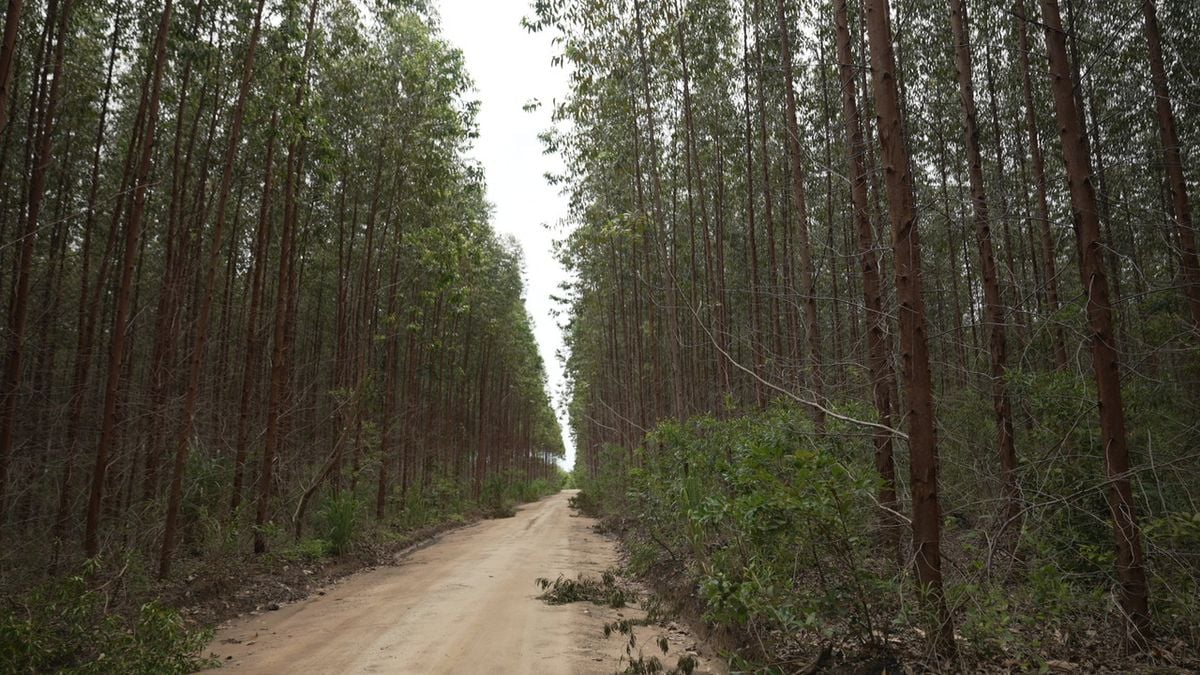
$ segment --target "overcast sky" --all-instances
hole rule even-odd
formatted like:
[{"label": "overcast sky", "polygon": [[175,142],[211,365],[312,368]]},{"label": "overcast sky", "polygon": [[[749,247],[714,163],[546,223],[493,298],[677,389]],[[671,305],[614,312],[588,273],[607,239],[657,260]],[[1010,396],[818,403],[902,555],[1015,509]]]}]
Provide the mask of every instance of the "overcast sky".
[{"label": "overcast sky", "polygon": [[[557,406],[562,393],[563,373],[556,353],[563,345],[557,321],[550,313],[556,307],[550,298],[567,275],[552,254],[552,240],[559,236],[557,224],[567,213],[566,199],[544,181],[544,173],[559,171],[561,164],[557,157],[544,155],[537,134],[549,128],[551,101],[562,98],[567,90],[567,71],[549,65],[555,52],[546,33],[530,34],[520,26],[521,17],[532,14],[529,0],[439,0],[444,38],[462,50],[481,105],[479,115],[480,135],[471,154],[485,167],[489,201],[495,206],[493,224],[499,232],[513,234],[521,244],[525,254],[527,307],[533,319],[535,334],[549,374],[552,398]],[[566,430],[566,418],[559,410],[567,451],[566,467],[574,465],[574,449]],[[542,108],[529,114],[522,109],[525,103],[535,99],[543,103]]]}]

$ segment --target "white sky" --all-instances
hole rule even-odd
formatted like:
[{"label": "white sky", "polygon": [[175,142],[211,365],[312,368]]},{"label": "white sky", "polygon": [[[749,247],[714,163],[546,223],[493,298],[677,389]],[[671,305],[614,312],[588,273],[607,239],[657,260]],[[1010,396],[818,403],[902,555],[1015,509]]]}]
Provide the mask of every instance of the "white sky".
[{"label": "white sky", "polygon": [[[525,251],[526,306],[534,321],[534,331],[548,373],[552,400],[558,405],[565,379],[556,353],[563,346],[561,333],[551,311],[556,307],[550,297],[568,276],[552,254],[552,240],[557,237],[557,224],[567,213],[567,200],[544,180],[545,172],[558,172],[562,165],[557,156],[543,154],[537,134],[550,128],[551,101],[563,98],[568,89],[566,71],[549,65],[555,52],[548,33],[529,33],[520,26],[522,16],[532,15],[531,0],[438,0],[444,37],[463,52],[481,104],[479,115],[480,135],[471,154],[484,166],[489,201],[495,206],[493,224],[499,232],[514,235]],[[575,451],[569,435],[564,410],[558,410],[567,452],[565,467],[573,467]],[[543,102],[541,109],[527,114],[522,106],[533,98]]]}]

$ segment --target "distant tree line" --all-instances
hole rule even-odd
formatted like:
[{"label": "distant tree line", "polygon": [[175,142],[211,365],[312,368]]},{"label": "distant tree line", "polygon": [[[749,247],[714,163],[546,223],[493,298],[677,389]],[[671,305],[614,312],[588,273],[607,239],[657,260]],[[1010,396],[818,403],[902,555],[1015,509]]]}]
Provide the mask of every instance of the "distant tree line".
[{"label": "distant tree line", "polygon": [[142,3],[61,0],[7,3],[0,67],[0,292],[5,302],[3,376],[0,386],[0,527],[6,568],[35,573],[78,559],[141,551],[165,577],[182,550],[202,555],[214,523],[258,553],[304,531],[313,499],[332,492],[352,493],[381,524],[447,491],[476,502],[492,486],[549,477],[563,449],[523,299],[521,251],[490,228],[482,171],[463,155],[476,131],[462,54],[440,38],[436,15],[424,2],[166,0]]}]

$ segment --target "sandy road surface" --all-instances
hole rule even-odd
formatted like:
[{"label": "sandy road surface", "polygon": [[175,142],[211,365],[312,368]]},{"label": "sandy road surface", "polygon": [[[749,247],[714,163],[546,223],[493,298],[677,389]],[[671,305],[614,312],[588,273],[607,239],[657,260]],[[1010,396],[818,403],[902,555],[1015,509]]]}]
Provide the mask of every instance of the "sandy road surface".
[{"label": "sandy road surface", "polygon": [[[276,611],[242,617],[220,628],[210,648],[230,671],[261,673],[612,673],[625,669],[625,639],[603,637],[604,622],[641,616],[637,609],[614,610],[584,602],[552,607],[536,599],[535,578],[600,572],[616,563],[614,544],[592,531],[593,520],[575,515],[568,507],[568,492],[522,507],[514,518],[485,521],[444,535],[435,543],[404,558],[401,564],[352,576],[319,595]],[[647,654],[662,656],[655,644],[658,634],[666,634],[672,645],[666,664],[696,644],[692,637],[651,626],[637,635]],[[702,670],[709,672],[722,668],[714,659],[702,659]]]}]

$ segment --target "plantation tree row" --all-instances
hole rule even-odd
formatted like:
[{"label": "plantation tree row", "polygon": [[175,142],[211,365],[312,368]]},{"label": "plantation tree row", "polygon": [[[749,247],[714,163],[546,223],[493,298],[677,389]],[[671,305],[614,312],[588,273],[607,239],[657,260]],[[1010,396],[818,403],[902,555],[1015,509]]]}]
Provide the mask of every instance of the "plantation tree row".
[{"label": "plantation tree row", "polygon": [[562,448],[523,299],[521,251],[489,228],[482,172],[463,157],[475,127],[461,55],[439,37],[436,19],[423,2],[362,4],[311,0],[165,0],[147,3],[50,0],[9,3],[0,55],[0,178],[0,288],[6,308],[0,408],[0,532],[11,562],[34,569],[83,556],[141,550],[165,577],[182,549],[199,554],[219,535],[263,553],[313,523],[310,506],[333,493],[351,494],[381,524],[423,508],[486,498],[510,485],[549,477]]},{"label": "plantation tree row", "polygon": [[[550,0],[538,3],[528,28],[557,34],[572,92],[555,112],[565,123],[546,142],[563,156],[574,231],[563,241],[562,259],[578,276],[570,286],[568,339],[572,421],[581,470],[601,492],[607,481],[660,481],[669,497],[642,496],[642,525],[664,562],[690,548],[709,607],[745,630],[790,628],[776,587],[765,591],[772,613],[745,600],[764,576],[747,571],[779,556],[783,588],[800,588],[809,552],[798,543],[815,524],[798,519],[783,552],[747,553],[765,515],[725,526],[744,498],[810,458],[786,443],[755,483],[741,483],[759,453],[795,433],[800,420],[753,417],[783,401],[808,412],[801,437],[872,486],[862,501],[878,537],[866,554],[903,560],[930,620],[925,633],[936,653],[953,654],[956,623],[972,626],[981,603],[972,565],[986,567],[986,583],[1019,586],[1040,560],[1078,594],[1112,589],[1113,602],[1103,605],[1128,645],[1144,647],[1157,632],[1191,634],[1200,529],[1177,524],[1194,517],[1200,356],[1200,277],[1193,215],[1200,127],[1187,93],[1198,91],[1200,11],[1188,3],[1118,1],[820,0]],[[761,445],[705,445],[745,415],[779,425]],[[952,542],[953,573],[946,570],[944,519],[978,524]],[[865,532],[825,534],[812,550],[835,550]],[[794,500],[814,499],[820,483],[811,486],[779,484]],[[900,545],[897,528],[911,521],[911,545]]]}]

